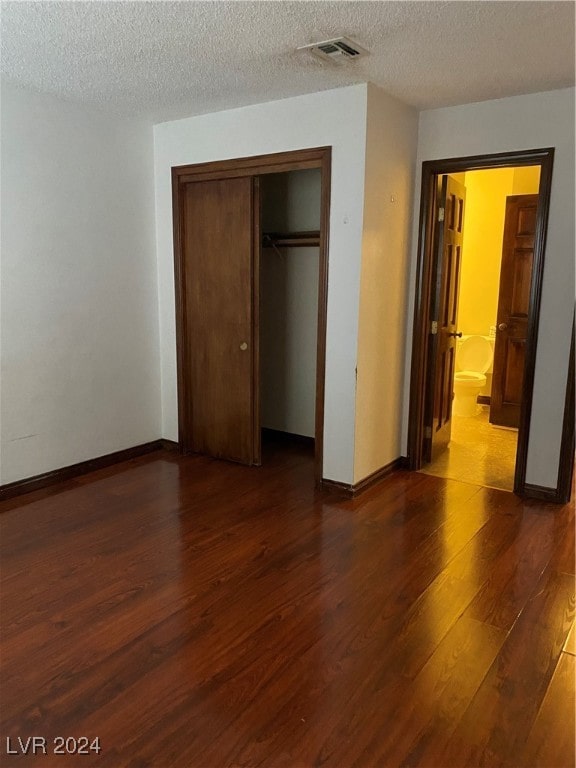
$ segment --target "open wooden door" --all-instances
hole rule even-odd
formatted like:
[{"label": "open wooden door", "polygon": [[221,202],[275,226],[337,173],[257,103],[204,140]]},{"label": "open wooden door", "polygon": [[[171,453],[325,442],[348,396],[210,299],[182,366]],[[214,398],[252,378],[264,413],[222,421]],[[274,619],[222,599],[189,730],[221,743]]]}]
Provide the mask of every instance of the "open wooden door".
[{"label": "open wooden door", "polygon": [[490,411],[490,422],[497,425],[519,427],[527,333],[538,201],[538,195],[518,195],[507,197],[504,231],[497,318],[497,332],[495,346]]},{"label": "open wooden door", "polygon": [[438,212],[435,235],[433,268],[436,279],[431,299],[431,314],[428,380],[426,391],[425,432],[423,451],[423,461],[431,461],[446,448],[450,440],[455,356],[456,350],[457,324],[458,297],[461,268],[465,198],[466,192],[465,187],[450,176],[444,175],[439,179],[438,202]]},{"label": "open wooden door", "polygon": [[184,297],[185,363],[189,388],[186,398],[186,442],[184,450],[248,464],[255,463],[256,455],[254,421],[255,385],[254,366],[257,338],[254,329],[255,300],[253,275],[254,181],[250,176],[235,178],[191,182],[183,185],[183,208],[182,237],[184,268]]}]

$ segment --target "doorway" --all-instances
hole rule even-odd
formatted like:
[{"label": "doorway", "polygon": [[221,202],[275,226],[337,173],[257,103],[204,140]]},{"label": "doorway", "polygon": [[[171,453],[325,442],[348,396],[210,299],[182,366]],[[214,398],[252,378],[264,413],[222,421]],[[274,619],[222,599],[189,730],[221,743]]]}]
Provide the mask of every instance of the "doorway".
[{"label": "doorway", "polygon": [[453,378],[456,355],[456,343],[461,332],[457,328],[457,290],[463,241],[461,229],[464,219],[465,193],[461,191],[458,175],[480,170],[539,167],[538,204],[534,212],[533,258],[529,286],[523,286],[526,302],[522,373],[518,408],[517,445],[513,490],[524,496],[527,492],[525,476],[541,288],[554,149],[544,149],[524,152],[427,162],[423,164],[419,248],[413,343],[409,432],[408,461],[410,469],[420,469],[434,457],[441,454],[450,441],[452,424]]},{"label": "doorway", "polygon": [[319,238],[321,207],[321,170],[315,168],[262,175],[259,179],[262,240],[259,277],[259,362],[260,420],[263,462],[266,458],[266,449],[272,445],[295,445],[314,450],[315,432],[319,258]]},{"label": "doorway", "polygon": [[[292,429],[313,443],[315,476],[318,485],[322,477],[329,201],[331,148],[327,147],[172,168],[175,265],[179,440],[180,450],[257,466],[262,463],[262,428],[286,434]],[[294,405],[294,393],[304,390],[304,421]],[[297,304],[305,296],[306,312]],[[306,249],[309,260],[298,257]]]},{"label": "doorway", "polygon": [[[453,312],[456,322],[445,337],[452,348],[444,361],[445,369],[431,374],[438,380],[430,385],[441,398],[446,390],[447,405],[451,407],[450,417],[439,422],[432,416],[432,439],[425,442],[425,457],[430,461],[421,470],[426,473],[452,479],[458,479],[513,491],[526,337],[540,174],[540,165],[519,167],[495,168],[443,175],[439,187],[446,185],[447,209],[441,240],[446,241],[445,231],[455,244],[441,243],[454,265],[445,265],[441,291],[452,293],[445,300],[454,304],[434,312],[440,318]],[[452,197],[458,202],[458,221],[451,223]],[[439,375],[446,377],[447,385],[439,381]],[[440,321],[438,331],[442,333],[443,325]],[[430,404],[439,411],[439,403]]]}]

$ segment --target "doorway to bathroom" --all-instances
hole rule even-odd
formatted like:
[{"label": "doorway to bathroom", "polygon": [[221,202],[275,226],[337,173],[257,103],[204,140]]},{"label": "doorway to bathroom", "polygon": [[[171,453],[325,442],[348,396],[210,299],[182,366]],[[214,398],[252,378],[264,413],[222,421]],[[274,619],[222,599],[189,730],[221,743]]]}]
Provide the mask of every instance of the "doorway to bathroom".
[{"label": "doorway to bathroom", "polygon": [[[439,242],[438,249],[444,251],[448,263],[444,265],[438,301],[443,305],[436,314],[452,325],[440,369],[435,372],[433,408],[441,420],[425,445],[425,458],[430,462],[421,469],[427,473],[509,490],[513,489],[521,399],[528,312],[540,175],[540,166],[532,166],[476,170],[442,176],[441,183],[446,189],[439,194],[446,200],[444,226],[439,228],[439,241],[451,239],[453,243]],[[450,420],[445,418],[451,404]]]},{"label": "doorway to bathroom", "polygon": [[536,349],[538,317],[553,154],[553,149],[423,163],[419,253],[413,347],[409,436],[409,468],[524,494],[527,451]]}]

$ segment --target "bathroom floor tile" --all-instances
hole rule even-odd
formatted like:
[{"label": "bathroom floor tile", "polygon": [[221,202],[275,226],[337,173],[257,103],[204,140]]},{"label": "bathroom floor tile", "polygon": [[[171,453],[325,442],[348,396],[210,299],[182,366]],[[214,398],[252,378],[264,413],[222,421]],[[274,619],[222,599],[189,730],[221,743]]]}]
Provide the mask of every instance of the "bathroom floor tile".
[{"label": "bathroom floor tile", "polygon": [[452,416],[452,435],[448,449],[433,462],[420,470],[427,474],[513,491],[517,443],[517,430],[494,426],[489,423],[489,406],[482,406],[481,413],[473,417]]}]

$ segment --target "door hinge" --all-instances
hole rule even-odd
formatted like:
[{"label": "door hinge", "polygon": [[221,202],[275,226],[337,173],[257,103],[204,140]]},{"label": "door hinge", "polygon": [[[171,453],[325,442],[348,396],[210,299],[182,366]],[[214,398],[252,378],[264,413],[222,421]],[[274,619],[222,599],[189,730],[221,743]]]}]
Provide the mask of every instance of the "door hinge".
[{"label": "door hinge", "polygon": [[444,207],[440,207],[438,211],[438,222],[443,222],[445,217],[445,209]]},{"label": "door hinge", "polygon": [[426,426],[424,429],[424,437],[427,439],[431,439],[432,437],[432,429],[430,426]]},{"label": "door hinge", "polygon": [[430,333],[433,335],[436,335],[438,331],[438,321],[434,320],[431,323]]}]

